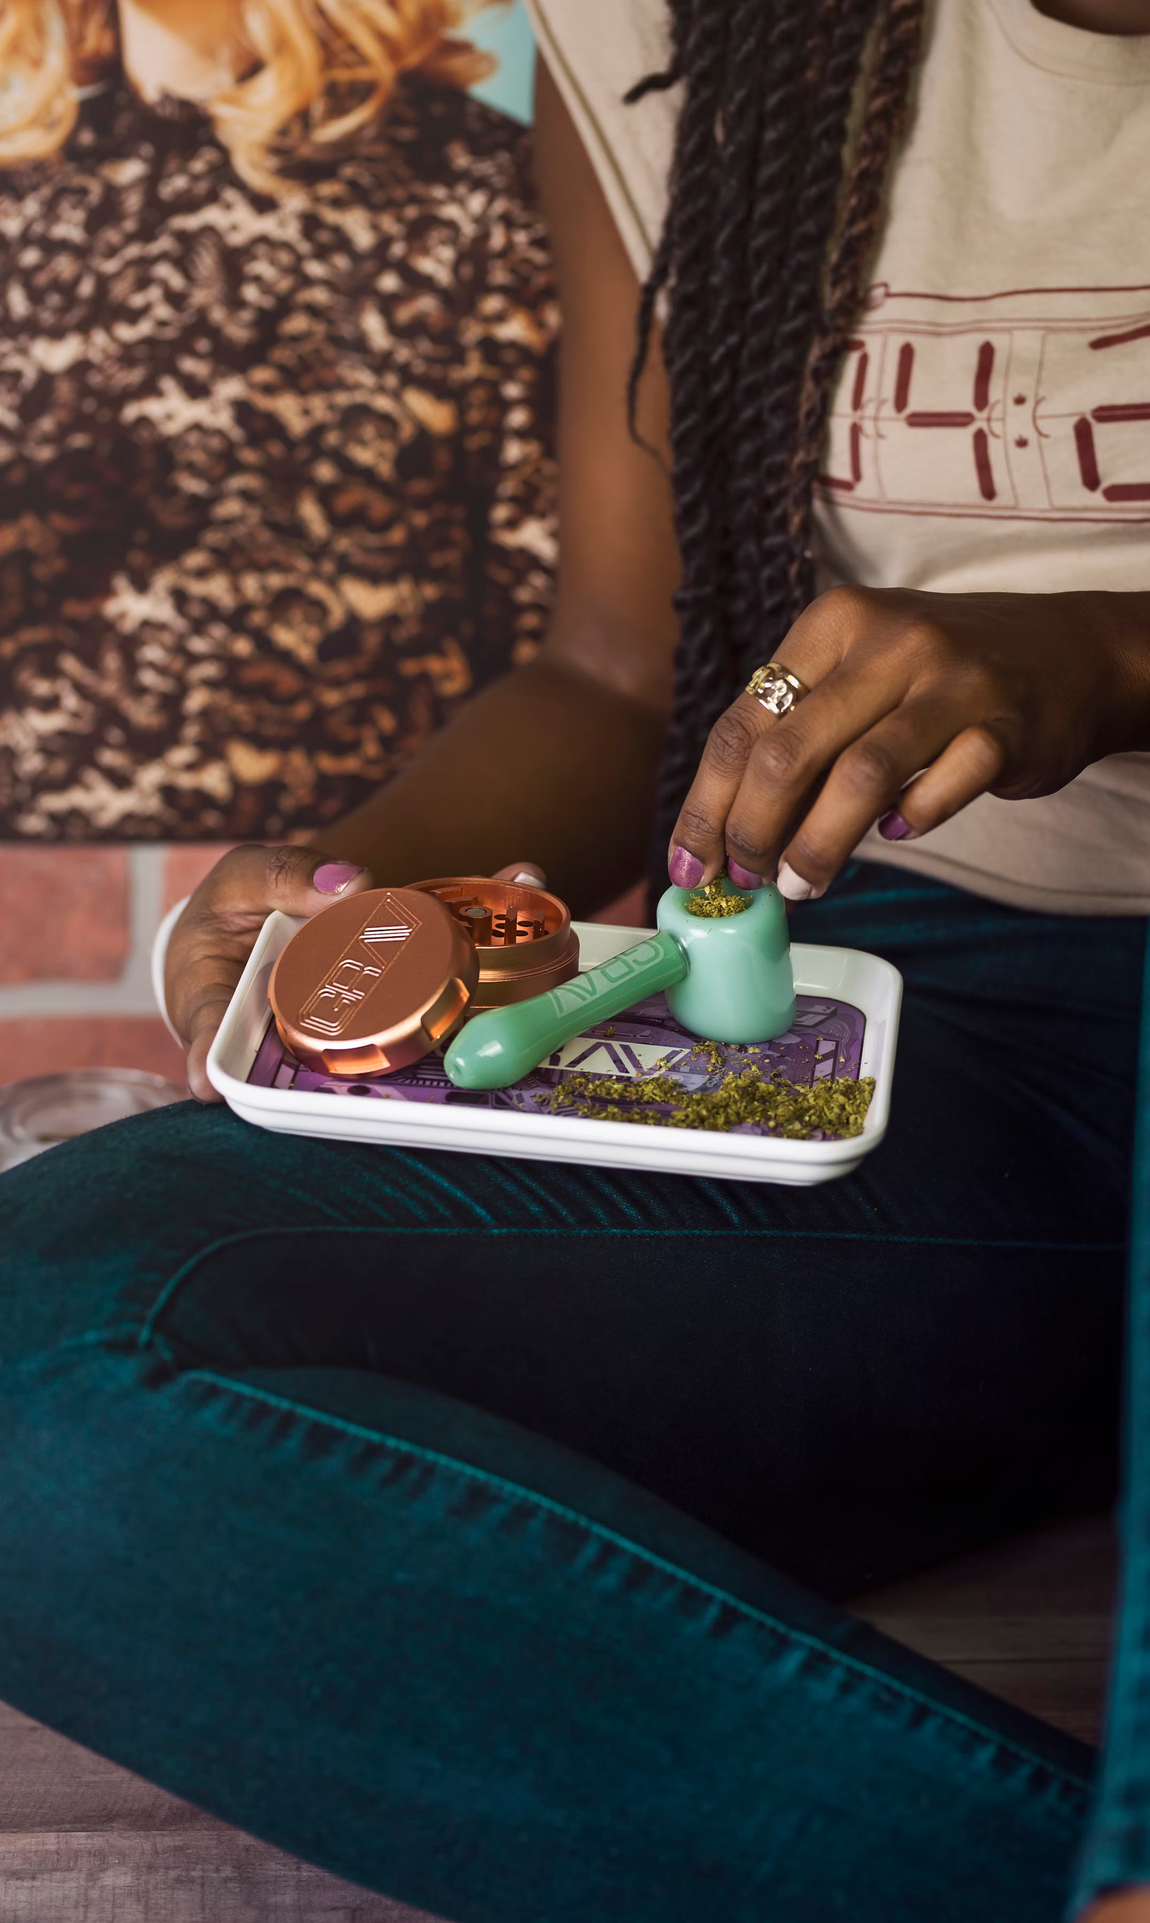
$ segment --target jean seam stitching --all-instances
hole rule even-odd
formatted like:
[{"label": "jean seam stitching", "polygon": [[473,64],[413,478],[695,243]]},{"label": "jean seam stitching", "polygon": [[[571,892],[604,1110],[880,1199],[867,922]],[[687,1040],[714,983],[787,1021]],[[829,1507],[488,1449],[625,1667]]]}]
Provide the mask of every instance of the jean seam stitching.
[{"label": "jean seam stitching", "polygon": [[1091,1784],[1002,1736],[959,1711],[939,1705],[920,1692],[859,1659],[830,1648],[815,1637],[786,1624],[577,1511],[509,1479],[424,1446],[378,1431],[207,1369],[182,1370],[179,1381],[200,1380],[358,1438],[440,1467],[459,1477],[476,1481],[556,1516],[735,1611],[739,1615],[766,1627],[785,1641],[801,1644],[834,1666],[851,1671],[940,1718],[992,1743],[996,1748],[1088,1794]]},{"label": "jean seam stitching", "polygon": [[[76,1351],[109,1346],[113,1348],[122,1343],[138,1344],[141,1332],[140,1323],[134,1321],[108,1324],[85,1330],[64,1338],[46,1348],[31,1352],[37,1362],[50,1360]],[[14,1357],[13,1362],[21,1359]]]}]

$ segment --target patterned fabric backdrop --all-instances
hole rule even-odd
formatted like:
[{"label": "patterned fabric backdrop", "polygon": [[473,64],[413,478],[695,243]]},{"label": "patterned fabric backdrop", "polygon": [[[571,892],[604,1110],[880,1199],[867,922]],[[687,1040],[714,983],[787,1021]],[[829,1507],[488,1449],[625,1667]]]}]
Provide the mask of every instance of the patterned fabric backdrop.
[{"label": "patterned fabric backdrop", "polygon": [[528,135],[473,98],[414,79],[403,86],[380,129],[335,161],[296,168],[300,191],[280,202],[240,183],[201,112],[186,105],[147,109],[124,88],[90,100],[63,161],[0,177],[0,835],[59,840],[274,838],[331,821],[368,797],[474,688],[536,649],[549,607],[555,551],[552,374],[556,315],[545,236],[533,202]]}]

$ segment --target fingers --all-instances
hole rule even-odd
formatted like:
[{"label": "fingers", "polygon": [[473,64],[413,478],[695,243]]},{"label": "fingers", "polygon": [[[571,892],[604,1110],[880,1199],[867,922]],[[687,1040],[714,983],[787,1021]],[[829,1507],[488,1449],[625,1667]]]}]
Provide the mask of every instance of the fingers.
[{"label": "fingers", "polygon": [[780,864],[778,888],[792,902],[819,897],[877,818],[880,834],[892,842],[914,838],[954,815],[997,781],[1006,760],[1006,745],[985,725],[969,726],[955,736],[953,716],[946,705],[912,702],[860,739],[839,757],[820,795],[793,835]]},{"label": "fingers", "polygon": [[992,728],[983,725],[966,728],[952,740],[943,753],[897,797],[897,804],[879,821],[879,833],[891,841],[915,838],[952,817],[998,781],[1008,758],[1007,746]]},{"label": "fingers", "polygon": [[204,983],[201,996],[187,1015],[187,1029],[181,1028],[187,1050],[185,1067],[189,1092],[198,1100],[207,1104],[219,1103],[223,1100],[210,1081],[207,1070],[207,1058],[213,1041],[243,970],[244,963],[240,962],[234,969],[223,972],[218,980]]},{"label": "fingers", "polygon": [[[726,825],[726,847],[739,865],[759,875],[774,875],[783,849],[797,822],[812,809],[826,814],[828,790],[856,792],[856,813],[867,806],[870,787],[879,781],[881,807],[930,756],[905,745],[896,736],[887,747],[879,747],[879,723],[896,730],[895,710],[905,691],[905,669],[893,656],[865,666],[845,663],[757,744]],[[877,808],[861,823],[860,834],[873,822]],[[869,740],[877,743],[873,751],[863,745]],[[937,746],[947,738],[941,731]]]},{"label": "fingers", "polygon": [[219,917],[263,918],[273,910],[309,917],[338,897],[360,891],[372,884],[368,871],[352,863],[338,861],[310,847],[249,845],[233,849],[216,864],[188,906],[194,909],[200,901]]},{"label": "fingers", "polygon": [[308,918],[337,899],[372,886],[369,872],[353,864],[334,861],[313,849],[253,846],[237,848],[222,858],[196,891],[172,933],[165,970],[165,997],[171,1019],[188,1050],[187,1070],[190,1092],[207,1103],[218,1099],[208,1079],[206,1065],[209,1048],[265,918],[273,909]]},{"label": "fingers", "polygon": [[[713,877],[727,860],[733,880],[753,886],[761,876],[774,873],[778,850],[805,795],[843,745],[896,702],[905,686],[905,668],[894,655],[882,656],[843,685],[841,662],[862,635],[880,639],[890,624],[880,601],[865,590],[839,588],[823,594],[796,620],[776,658],[802,679],[811,692],[780,721],[753,696],[743,693],[716,722],[670,842],[669,873],[676,885],[692,888]],[[753,790],[758,813],[747,810],[741,814],[741,832],[732,835],[728,816],[747,782]]]},{"label": "fingers", "polygon": [[720,716],[711,730],[701,764],[681,810],[671,840],[667,871],[673,884],[690,890],[713,878],[726,860],[724,833],[728,813],[740,789],[752,753],[770,718],[753,698],[744,694]]},{"label": "fingers", "polygon": [[[186,1047],[188,1088],[197,1099],[210,1104],[220,1099],[207,1076],[207,1056],[264,919],[273,910],[308,918],[340,898],[372,887],[372,878],[365,868],[331,859],[313,848],[251,845],[235,849],[221,859],[193,896],[171,937],[165,973],[165,995],[169,1014]],[[545,873],[537,864],[519,861],[500,870],[498,878],[545,887]]]},{"label": "fingers", "polygon": [[780,891],[795,901],[821,893],[876,819],[890,842],[926,832],[957,812],[1017,765],[1021,715],[1014,678],[999,658],[1003,612],[971,597],[942,597],[892,590],[835,589],[819,598],[790,629],[781,656],[811,691],[787,715],[776,720],[752,697],[741,695],[716,723],[672,837],[671,880],[687,888],[714,877],[725,859],[733,879],[744,887],[777,872]]},{"label": "fingers", "polygon": [[[781,850],[827,770],[858,735],[891,711],[905,690],[905,673],[897,659],[889,656],[865,667],[847,664],[834,670],[794,709],[779,722],[760,709],[758,719],[746,712],[759,704],[745,696],[718,723],[677,825],[671,874],[679,886],[696,886],[699,881],[679,879],[689,871],[682,851],[704,859],[703,878],[708,879],[727,861],[733,880],[742,885],[757,885],[758,878],[775,874]],[[897,780],[883,793],[882,804],[903,785]],[[908,775],[924,764],[922,755],[905,770]],[[740,733],[746,738],[740,752],[734,752]]]},{"label": "fingers", "polygon": [[[780,845],[779,887],[789,900],[819,896],[861,839],[919,771],[941,754],[955,733],[952,705],[939,699],[911,698],[868,727],[861,713],[857,729],[847,729],[847,744],[838,752],[818,792],[802,803],[793,816],[785,849]],[[728,841],[748,835],[770,814],[748,778],[733,810],[728,827]],[[858,712],[848,675],[843,675],[845,707]],[[827,736],[826,724],[818,729],[816,738]]]}]

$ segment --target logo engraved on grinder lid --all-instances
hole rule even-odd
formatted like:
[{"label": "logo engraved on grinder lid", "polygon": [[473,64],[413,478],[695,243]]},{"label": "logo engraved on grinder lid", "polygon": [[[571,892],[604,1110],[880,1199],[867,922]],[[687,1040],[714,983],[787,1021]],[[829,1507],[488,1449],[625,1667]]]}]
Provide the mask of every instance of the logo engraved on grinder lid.
[{"label": "logo engraved on grinder lid", "polygon": [[466,1010],[479,976],[475,946],[442,903],[411,888],[377,890],[338,901],[302,925],[284,948],[273,969],[268,994],[278,1033],[288,1050],[306,1066],[337,1076],[387,1073],[418,1060],[453,1029]]},{"label": "logo engraved on grinder lid", "polygon": [[[371,990],[376,986],[396,958],[398,947],[421,925],[419,917],[407,910],[389,893],[383,905],[399,918],[389,922],[376,921],[377,907],[373,904],[366,917],[366,923],[349,942],[328,975],[301,1009],[298,1019],[301,1028],[330,1040],[342,1034]],[[360,949],[372,956],[374,949],[390,947],[391,952],[369,960],[363,959]]]}]

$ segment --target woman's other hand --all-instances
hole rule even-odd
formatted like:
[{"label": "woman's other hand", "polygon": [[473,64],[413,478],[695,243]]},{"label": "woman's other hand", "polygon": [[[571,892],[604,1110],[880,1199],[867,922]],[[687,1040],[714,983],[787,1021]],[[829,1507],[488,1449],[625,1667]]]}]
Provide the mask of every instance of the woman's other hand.
[{"label": "woman's other hand", "polygon": [[776,720],[752,695],[742,694],[717,721],[671,839],[671,879],[690,888],[714,876],[726,858],[736,882],[778,875],[780,890],[793,901],[820,895],[874,822],[891,842],[927,833],[986,790],[1009,800],[1051,794],[1107,753],[1150,747],[1150,596],[1138,594],[962,595],[840,587],[819,596],[796,622],[776,657],[812,690],[788,715]]},{"label": "woman's other hand", "polygon": [[225,854],[195,890],[172,932],[166,959],[164,987],[168,1015],[186,1051],[188,1088],[202,1103],[221,1100],[207,1077],[207,1054],[264,921],[272,910],[310,918],[337,899],[372,886],[368,870],[302,847],[244,845]]},{"label": "woman's other hand", "polygon": [[[272,909],[308,919],[336,900],[372,887],[369,870],[302,847],[248,845],[233,850],[221,858],[195,891],[171,933],[165,967],[165,1000],[169,1016],[187,1052],[187,1076],[190,1093],[204,1103],[221,1100],[207,1077],[207,1054],[264,921]],[[496,878],[546,885],[545,873],[537,864],[517,861],[499,870]]]}]

